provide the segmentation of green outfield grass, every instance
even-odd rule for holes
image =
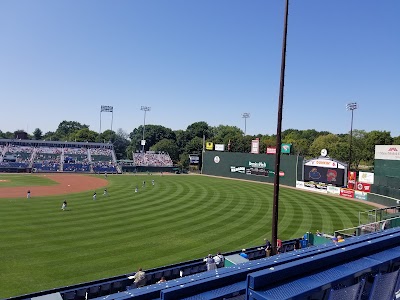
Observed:
[[[58,184],[52,180],[47,178],[43,175],[39,176],[30,174],[23,173],[25,174],[0,174],[0,188],[3,187],[7,187],[30,186],[46,186]]]
[[[108,197],[104,197],[99,189],[97,200],[93,201],[91,192],[62,196],[44,197],[29,201],[23,198],[15,199],[0,199],[0,298],[7,297],[133,272],[139,267],[150,268],[202,257],[210,253],[240,249],[263,244],[263,239],[271,237],[272,192],[274,188],[270,185],[201,176],[176,175],[170,176],[150,175],[136,176],[109,176]],[[290,189],[281,188],[279,211],[279,237],[283,240],[302,236],[305,232],[318,230],[328,232],[358,225],[358,212],[370,209],[367,205],[337,198]],[[68,211],[61,211],[61,203],[66,198],[68,202]],[[133,193],[136,184],[139,188],[139,193]],[[146,180],[146,188],[142,188],[142,180]],[[156,186],[150,185],[153,178]]]

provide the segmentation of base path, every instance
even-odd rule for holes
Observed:
[[[104,179],[98,178],[92,176],[77,174],[46,174],[44,175],[31,175],[34,176],[42,176],[52,180],[58,183],[58,184],[50,186],[37,186],[15,187],[8,187],[0,188],[0,198],[5,198],[26,197],[27,190],[31,190],[31,197],[58,195],[74,193],[97,189],[108,185],[108,181]]]

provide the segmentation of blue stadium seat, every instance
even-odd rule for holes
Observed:
[[[369,300],[390,300],[394,299],[394,295],[396,291],[395,288],[397,287],[399,278],[399,270],[393,272],[384,274],[380,273],[375,276],[373,284],[371,290],[369,294]]]
[[[73,300],[75,299],[75,295],[76,295],[75,291],[70,291],[63,294],[63,300]]]
[[[361,297],[365,282],[364,278],[361,281],[353,285],[344,288],[338,289],[331,289],[329,295],[328,300],[359,300]]]
[[[111,283],[105,283],[101,285],[100,286],[100,295],[106,295],[110,294],[111,290]]]

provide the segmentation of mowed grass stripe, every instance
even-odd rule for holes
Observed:
[[[272,186],[262,184],[199,176],[139,176],[109,176],[108,197],[102,197],[102,189],[97,190],[98,196],[96,201],[92,200],[93,191],[70,195],[27,199],[3,199],[0,204],[0,297],[6,297],[135,271],[139,267],[150,268],[205,256],[210,252],[234,250],[262,244],[265,237],[270,237],[272,210]],[[343,228],[333,226],[346,224],[358,225],[358,210],[367,210],[365,205],[347,202],[339,199],[281,188],[280,201],[279,237],[284,240],[301,235],[308,231],[323,230],[327,232]],[[69,204],[69,211],[61,212],[61,203],[66,198]],[[345,213],[342,221],[334,220]],[[142,181],[146,179],[146,188],[142,188]],[[137,184],[140,193],[133,193]],[[150,185],[153,178],[156,186]]]

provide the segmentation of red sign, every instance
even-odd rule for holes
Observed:
[[[344,188],[340,189],[340,196],[346,197],[349,198],[354,198],[354,190],[346,189],[342,189]]]
[[[281,177],[285,176],[285,174],[282,170],[281,172],[280,170],[279,175]]]
[[[366,192],[371,192],[371,184],[367,183],[365,183],[357,182],[355,188],[356,186],[356,190]]]
[[[276,154],[276,147],[267,147],[266,152],[266,154]]]
[[[352,189],[356,188],[355,187],[356,181],[356,176],[357,176],[356,172],[350,171],[348,173],[348,181],[347,188]]]

